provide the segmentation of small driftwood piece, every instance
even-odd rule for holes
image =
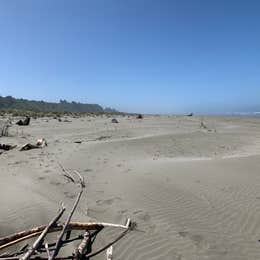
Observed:
[[[113,254],[113,246],[111,246],[107,249],[106,254],[106,256],[107,260],[112,260]]]
[[[7,151],[11,150],[17,147],[17,145],[2,144],[0,144],[0,149]]]
[[[62,208],[59,212],[57,216],[54,217],[42,232],[40,236],[38,238],[34,243],[32,247],[29,249],[25,255],[21,257],[21,260],[25,260],[29,259],[40,246],[42,243],[44,238],[47,234],[50,228],[51,227],[60,219],[63,214],[65,210],[65,207],[62,206]]]
[[[46,251],[48,258],[49,260],[51,256],[50,253],[48,243],[46,241],[45,246]]]
[[[83,236],[83,239],[76,250],[75,251],[75,259],[76,259],[80,260],[85,258],[85,256],[89,251],[91,244],[91,237],[89,232],[87,231],[86,231]]]
[[[114,117],[111,121],[111,123],[119,123],[119,121],[115,118]]]
[[[25,151],[33,149],[43,148],[43,147],[47,146],[47,141],[43,138],[39,139],[38,139],[36,143],[36,144],[27,143],[22,146],[20,150],[21,151]]]
[[[65,169],[61,163],[58,163],[58,164],[63,172],[64,172],[63,175],[64,176],[74,183],[75,183],[75,180],[68,170]]]
[[[143,119],[143,115],[142,114],[138,114],[136,117],[136,119]]]

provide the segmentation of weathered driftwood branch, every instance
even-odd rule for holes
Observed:
[[[65,210],[65,207],[62,206],[62,208],[59,212],[57,216],[55,216],[52,220],[46,227],[42,232],[40,236],[38,238],[34,243],[33,245],[27,252],[22,258],[21,256],[21,260],[25,260],[29,259],[32,254],[36,251],[41,244],[42,243],[44,238],[47,234],[50,228],[51,227],[60,219],[63,214]]]
[[[136,225],[134,223],[133,226],[131,222],[129,218],[127,221],[127,223],[125,227],[126,230],[124,231],[117,237],[111,242],[105,246],[96,251],[97,252],[91,253],[87,255],[86,256],[87,259],[95,256],[106,250],[112,246],[114,244],[123,238],[129,231],[133,229],[133,227],[134,226]]]
[[[58,166],[59,165],[61,169],[64,173],[63,175],[67,178],[74,183],[75,183],[75,180],[68,170],[65,169],[62,164],[58,162]]]
[[[51,256],[50,253],[48,243],[46,241],[45,246],[46,251],[48,258],[49,260]]]
[[[38,139],[36,143],[36,144],[27,143],[22,146],[20,150],[21,151],[25,151],[33,149],[43,148],[43,147],[47,146],[47,141],[43,138],[39,139]]]
[[[32,254],[36,251],[41,244],[42,243],[44,238],[47,234],[50,228],[60,219],[63,214],[65,210],[65,206],[64,208],[63,205],[57,216],[55,216],[45,228],[42,232],[40,236],[38,238],[34,243],[32,247],[26,252],[24,256],[21,257],[21,260],[25,260],[29,259]]]
[[[78,175],[80,181],[81,187],[81,189],[85,188],[85,183],[84,179],[80,173],[78,171],[74,170],[74,173]]]
[[[83,177],[77,172],[76,172],[80,178],[81,188],[78,194],[71,211],[67,219],[59,236],[58,237],[54,251],[50,258],[50,260],[52,260],[57,256],[60,249],[62,243],[62,239],[64,235],[68,228],[69,223],[75,211],[80,200],[82,194],[85,187],[85,185]]]

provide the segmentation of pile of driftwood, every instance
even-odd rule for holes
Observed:
[[[78,176],[79,181],[76,181],[74,177],[67,171],[63,167],[64,175],[70,180],[75,183],[80,183],[80,189],[72,208],[67,217],[66,221],[62,224],[58,222],[64,213],[66,209],[63,205],[56,216],[46,225],[36,227],[26,230],[4,237],[0,238],[0,250],[6,249],[23,241],[37,237],[34,243],[30,246],[27,244],[16,252],[11,253],[7,252],[0,255],[0,260],[18,260],[39,259],[46,260],[59,259],[64,260],[69,259],[86,260],[91,259],[95,256],[100,254],[106,250],[106,260],[112,259],[113,248],[112,245],[114,244],[126,235],[129,231],[134,229],[136,225],[128,219],[125,225],[114,224],[110,223],[77,222],[71,222],[71,219],[77,207],[84,189],[85,189],[85,183],[83,177],[76,171],[73,172]],[[119,228],[123,230],[115,239],[103,247],[93,252],[92,247],[98,234],[107,227]],[[77,240],[81,240],[78,245],[69,256],[58,256],[61,249],[68,244]],[[55,243],[49,243],[46,239],[47,234],[60,231],[60,232]],[[71,232],[74,230],[78,230],[82,231],[82,234],[71,238]]]
[[[47,146],[47,141],[43,138],[37,140],[36,144],[27,143],[22,146],[19,150],[21,151],[25,151],[33,149],[43,148],[43,147]],[[17,145],[3,144],[0,143],[0,150],[8,151],[13,149],[17,147]]]

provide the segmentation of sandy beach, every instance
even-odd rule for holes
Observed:
[[[17,148],[0,154],[0,237],[34,226],[48,223],[54,217],[62,200],[70,209],[77,194],[75,186],[64,177],[60,164],[67,169],[77,169],[85,178],[87,187],[73,220],[124,223],[128,217],[137,222],[139,231],[133,231],[114,246],[114,260],[149,260],[153,259],[174,260],[260,260],[260,175],[260,118],[248,117],[219,117],[155,116],[149,115],[140,120],[132,116],[117,116],[118,124],[111,123],[111,119],[105,116],[93,117],[71,118],[66,122],[46,118],[32,119],[30,126],[25,127],[13,125],[10,130],[10,137],[0,137],[0,143],[18,144]],[[18,150],[26,142],[34,143],[39,138],[46,138],[48,147],[22,152]],[[105,236],[101,237],[100,244],[107,242],[115,235],[111,229]],[[99,256],[94,259],[106,259]]]

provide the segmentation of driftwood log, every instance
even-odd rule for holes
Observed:
[[[21,119],[17,122],[16,123],[17,125],[22,126],[28,126],[30,123],[30,117],[27,116],[24,120],[21,120]]]

